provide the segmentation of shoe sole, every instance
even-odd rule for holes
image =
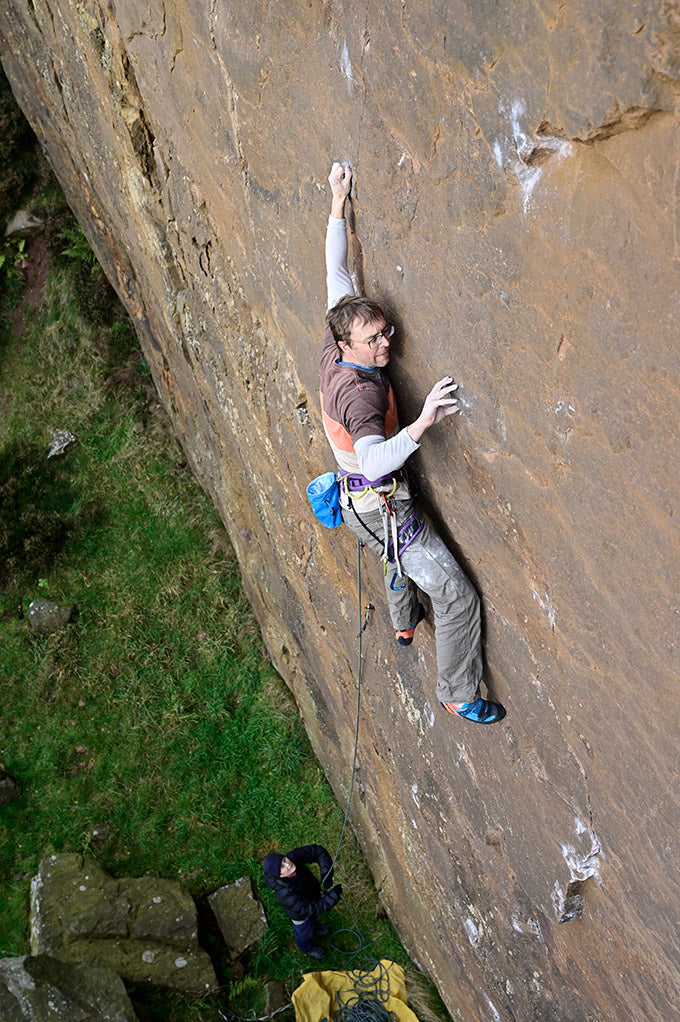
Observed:
[[[418,617],[416,622],[412,629],[403,630],[396,633],[397,643],[403,646],[408,646],[412,644],[414,636],[412,633],[410,637],[404,636],[403,632],[411,631],[413,634],[417,625],[425,618],[425,609],[422,604],[419,603]]]

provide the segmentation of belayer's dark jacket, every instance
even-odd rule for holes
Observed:
[[[339,885],[330,889],[332,884],[332,859],[325,848],[317,844],[310,844],[295,849],[285,854],[296,866],[296,875],[291,877],[282,877],[265,871],[265,882],[273,891],[277,899],[292,920],[300,922],[312,916],[316,917],[332,908],[339,900],[341,889]],[[317,863],[326,889],[322,892],[320,883],[307,866],[308,863]]]

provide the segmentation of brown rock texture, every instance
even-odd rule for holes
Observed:
[[[395,650],[376,563],[364,559],[363,594],[378,606],[366,629],[358,789],[352,817],[386,905],[408,949],[434,978],[454,1016],[461,1019],[668,1020],[679,1004],[678,733],[677,355],[680,19],[671,3],[452,0],[274,3],[216,0],[4,0],[0,16],[4,68],[103,264],[131,313],[162,398],[196,473],[224,517],[272,658],[295,694],[314,745],[340,800],[346,796],[352,753],[357,626],[355,546],[349,535],[317,527],[305,501],[305,484],[331,465],[318,412],[317,366],[325,303],[323,239],[329,202],[325,181],[332,158],[348,157],[357,168],[353,252],[357,277],[393,311],[399,337],[391,367],[404,422],[416,414],[432,383],[448,372],[461,381],[462,415],[431,430],[418,456],[427,505],[484,596],[488,686],[509,707],[506,723],[486,730],[448,718],[434,701],[434,643],[428,623],[408,650]]]

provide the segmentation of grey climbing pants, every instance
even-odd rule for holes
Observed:
[[[449,550],[426,520],[423,529],[400,556],[403,578],[393,578],[396,565],[388,563],[385,585],[390,614],[395,631],[412,628],[418,617],[418,589],[430,597],[434,614],[438,673],[436,696],[440,702],[473,702],[478,696],[482,670],[480,603],[476,592]],[[361,523],[350,507],[343,510],[343,520],[360,541],[380,555],[383,549],[383,522],[380,510],[360,513]],[[412,515],[416,507],[415,500],[395,502],[398,526],[402,526]]]

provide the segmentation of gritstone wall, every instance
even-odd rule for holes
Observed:
[[[352,750],[357,621],[354,541],[316,526],[303,495],[309,479],[332,466],[319,417],[317,367],[324,312],[323,236],[331,198],[324,183],[332,158],[349,157],[356,168],[354,267],[367,292],[385,302],[399,328],[391,368],[403,422],[416,415],[433,382],[448,372],[461,382],[462,414],[430,431],[417,458],[426,505],[483,595],[489,686],[509,710],[505,723],[487,730],[448,718],[437,705],[431,619],[408,650],[394,649],[378,563],[365,559],[364,592],[377,608],[364,635],[364,696],[357,791],[352,816],[385,904],[407,947],[437,983],[453,1015],[464,1019],[669,1020],[677,1010],[679,985],[677,584],[678,212],[678,16],[671,4],[511,2],[230,3],[225,0],[5,0],[0,10],[0,46],[5,70],[98,256],[135,322],[159,392],[197,476],[223,515],[272,659],[294,692],[314,745],[340,800],[346,796]]]

